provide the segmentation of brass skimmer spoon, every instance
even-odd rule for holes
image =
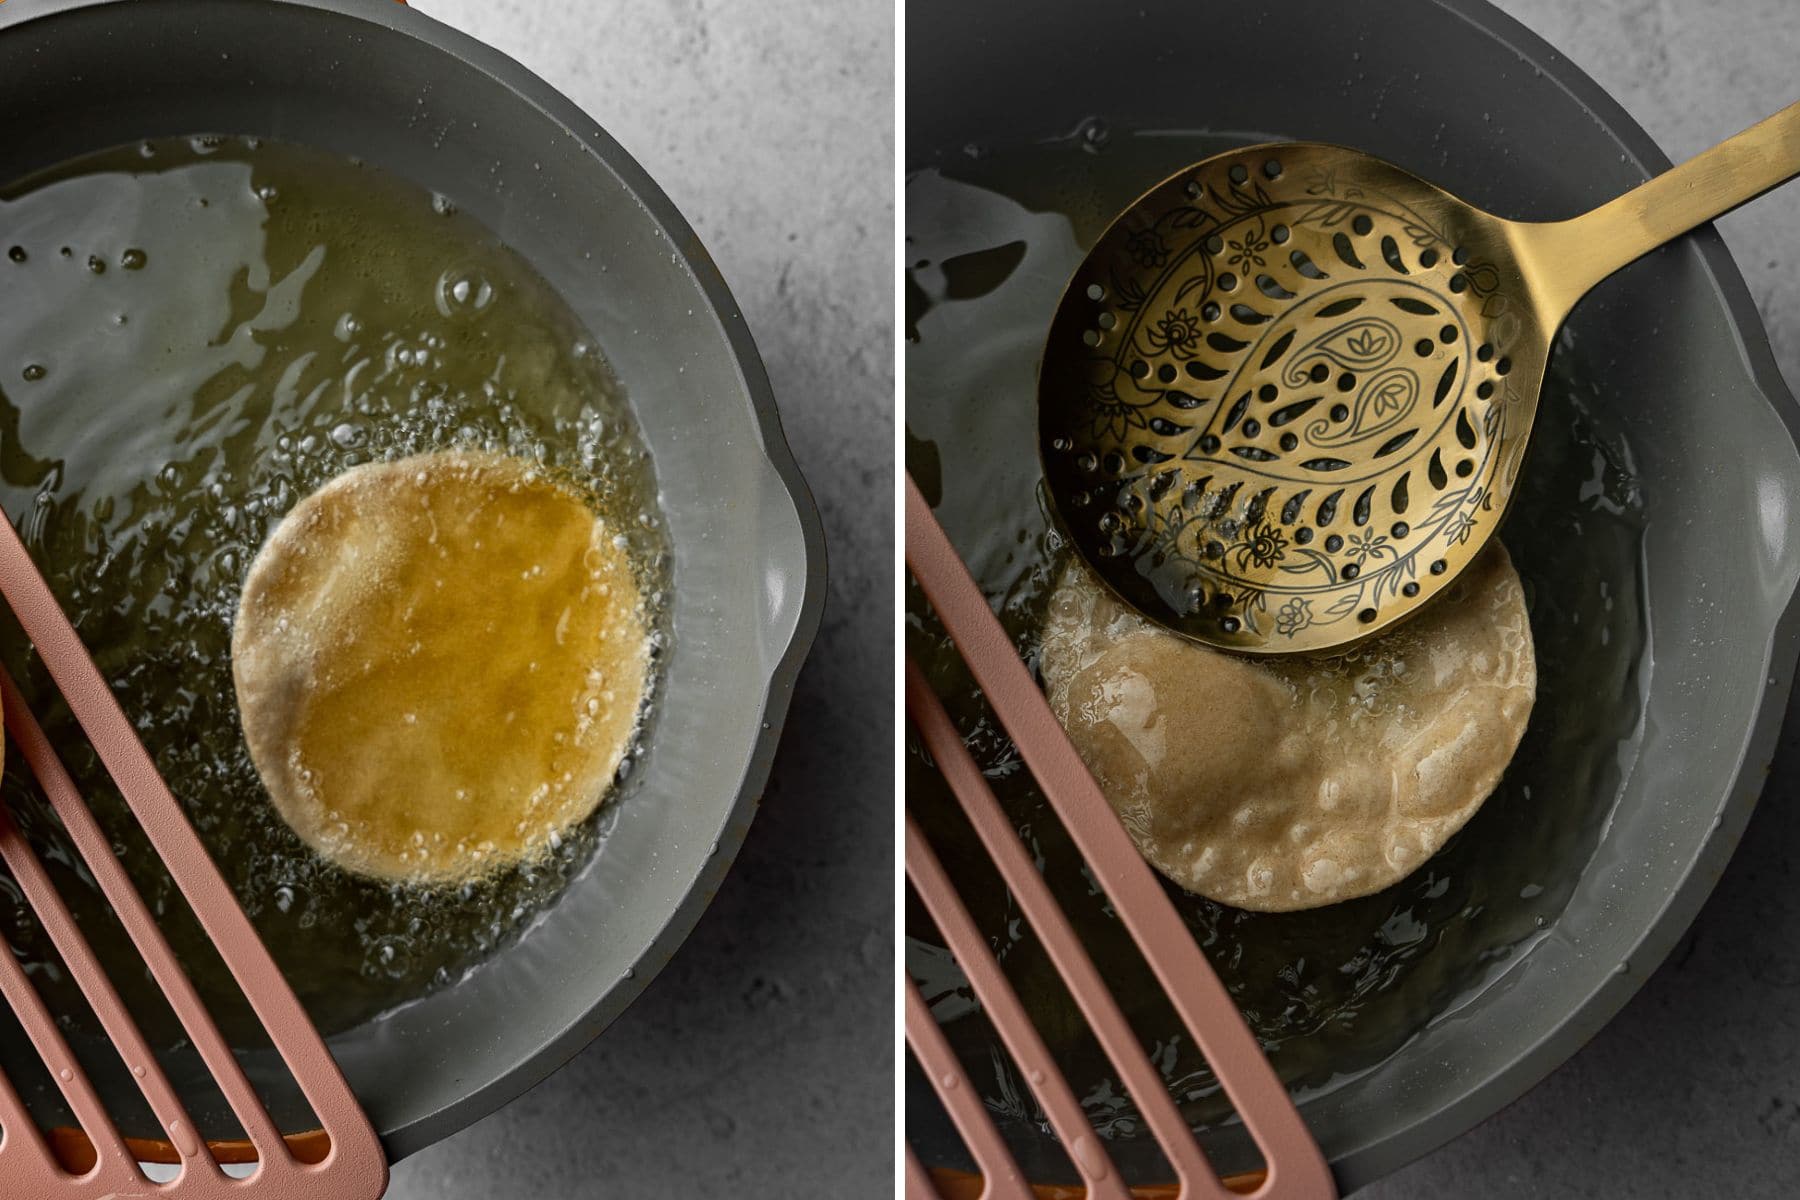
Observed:
[[[1569,310],[1595,283],[1656,247],[1800,174],[1800,103],[1593,211],[1570,220],[1535,224],[1499,219],[1383,161],[1335,145],[1263,144],[1214,156],[1158,184],[1114,221],[1075,273],[1050,327],[1039,382],[1039,440],[1049,497],[1080,554],[1124,601],[1161,626],[1222,649],[1259,654],[1333,651],[1405,620],[1453,582],[1495,532],[1517,482],[1553,337]]]

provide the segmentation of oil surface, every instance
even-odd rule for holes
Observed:
[[[1530,728],[1498,791],[1441,852],[1397,886],[1363,899],[1288,915],[1244,912],[1165,886],[1289,1088],[1300,1098],[1327,1092],[1392,1055],[1414,1034],[1496,980],[1520,959],[1564,907],[1634,762],[1648,672],[1639,495],[1625,438],[1590,412],[1579,344],[1566,337],[1553,356],[1536,441],[1503,536],[1527,587],[1541,680]],[[1068,552],[1047,516],[1035,452],[1034,380],[1044,334],[1066,281],[1106,222],[1148,186],[1195,160],[1266,135],[1112,131],[1093,121],[1067,138],[1001,149],[971,147],[959,162],[917,173],[907,182],[907,464],[1028,663],[1035,663],[1047,595]],[[909,582],[906,643],[965,732],[965,739],[1192,1125],[1203,1130],[1231,1117],[1213,1076],[1177,1020],[916,589]],[[937,773],[909,742],[907,797],[1100,1133],[1122,1167],[1160,1157],[1124,1091],[1017,908],[984,859]],[[908,966],[1033,1179],[1064,1175],[1039,1109],[920,905],[908,895]]]
[[[322,1030],[342,1030],[443,983],[522,931],[604,842],[606,808],[539,860],[466,886],[434,889],[365,881],[328,865],[303,847],[276,815],[250,762],[239,727],[227,648],[245,571],[271,528],[298,499],[352,465],[440,448],[485,448],[533,459],[578,485],[623,538],[653,612],[669,571],[650,462],[620,389],[571,312],[529,266],[448,201],[363,165],[292,145],[203,136],[127,147],[75,162],[0,192],[0,499],[210,850]],[[10,621],[0,648],[190,969],[216,984],[221,968]],[[128,962],[121,937],[16,755],[9,763],[2,796],[43,853],[104,959]],[[84,1009],[9,878],[0,875],[0,919],[16,952],[72,1028],[85,1029]],[[178,1044],[180,1031],[151,1012],[148,1031],[159,1045]]]

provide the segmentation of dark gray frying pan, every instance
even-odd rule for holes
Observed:
[[[1568,881],[1569,894],[1543,935],[1426,1012],[1397,1050],[1300,1093],[1302,1113],[1349,1191],[1465,1131],[1540,1080],[1606,1022],[1666,955],[1717,880],[1754,806],[1788,695],[1797,651],[1795,594],[1800,558],[1789,515],[1800,490],[1795,408],[1777,373],[1753,304],[1720,239],[1709,228],[1638,263],[1590,295],[1570,321],[1571,344],[1592,365],[1590,408],[1631,433],[1645,513],[1642,592],[1650,616],[1639,755],[1613,796],[1568,789],[1554,804],[1611,806],[1594,839],[1544,869]],[[907,169],[953,177],[978,156],[1065,135],[1100,117],[1114,130],[1247,130],[1354,146],[1399,164],[1496,213],[1542,220],[1581,212],[1669,166],[1652,141],[1600,88],[1530,32],[1479,0],[1411,0],[1348,6],[1323,0],[1217,6],[1162,0],[1104,9],[1074,0],[979,3],[915,0],[909,7]],[[960,1147],[925,1086],[909,1088],[908,1137],[929,1164],[957,1165]],[[1060,1152],[1025,1119],[1006,1130],[1021,1161],[1041,1181],[1064,1178]],[[970,545],[983,531],[955,526],[973,485],[944,469],[940,520]],[[1153,1149],[1119,1136],[1109,1148],[1126,1172],[1148,1182],[1157,1166]],[[1228,1167],[1239,1143],[1229,1123],[1203,1134]],[[1554,454],[1564,431],[1541,429],[1532,455]],[[1541,702],[1533,722],[1570,721],[1570,709]],[[1120,180],[1120,204],[1157,179]],[[956,423],[954,400],[928,418],[945,430]],[[909,418],[909,432],[922,440],[943,435]],[[1587,706],[1613,706],[1615,695],[1588,693]],[[909,203],[909,235],[926,231]],[[1701,593],[1696,579],[1731,581]]]
[[[817,628],[825,587],[821,525],[782,436],[767,379],[735,301],[690,227],[645,172],[587,116],[516,62],[391,0],[14,0],[0,5],[1,183],[94,151],[146,138],[209,132],[259,134],[359,157],[448,196],[536,266],[593,334],[629,393],[655,462],[674,559],[673,639],[658,725],[638,783],[621,808],[607,847],[525,938],[461,980],[394,1014],[377,1032],[356,1028],[332,1040],[332,1048],[394,1159],[463,1127],[525,1090],[607,1027],[670,959],[712,897],[744,838],[766,778],[796,672]],[[605,274],[567,247],[608,246]]]

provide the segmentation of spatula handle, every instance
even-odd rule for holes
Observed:
[[[1542,273],[1534,283],[1562,301],[1562,314],[1595,284],[1646,253],[1800,175],[1800,101],[1588,213],[1567,221],[1520,226],[1522,259]]]

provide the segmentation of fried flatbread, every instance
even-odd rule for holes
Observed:
[[[1493,791],[1519,743],[1534,701],[1537,671],[1523,588],[1505,550],[1496,541],[1443,597],[1411,621],[1339,658],[1253,659],[1213,650],[1164,631],[1125,608],[1077,561],[1065,569],[1051,600],[1040,665],[1052,708],[1148,861],[1186,890],[1244,909],[1282,911],[1320,906],[1376,892],[1405,877],[1432,856]]]
[[[352,468],[297,504],[262,547],[247,578],[232,640],[234,682],[249,751],[277,810],[309,847],[350,871],[387,880],[442,882],[467,878],[528,858],[592,812],[608,791],[634,735],[646,686],[648,647],[642,601],[625,551],[583,498],[533,464],[494,454],[447,452]]]

